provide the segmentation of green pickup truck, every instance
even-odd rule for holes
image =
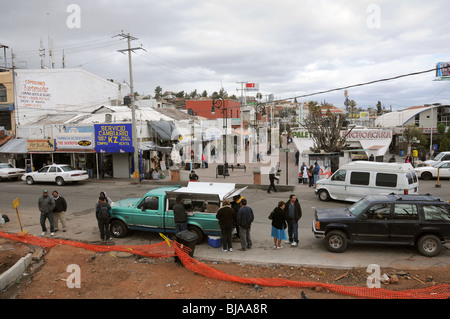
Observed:
[[[166,233],[175,233],[175,226],[173,212],[172,208],[175,203],[178,196],[182,198],[182,202],[188,215],[188,229],[195,232],[198,237],[197,243],[202,242],[206,235],[212,235],[216,236],[220,235],[220,227],[216,218],[216,214],[224,199],[230,199],[234,196],[241,193],[246,187],[236,191],[234,183],[222,183],[190,182],[187,187],[175,186],[163,187],[154,189],[147,192],[142,198],[133,198],[121,200],[113,204],[110,225],[112,235],[117,238],[121,238],[126,236],[129,230],[139,230]]]

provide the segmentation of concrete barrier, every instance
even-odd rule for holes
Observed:
[[[9,269],[2,274],[0,276],[0,291],[4,289],[16,281],[24,272],[30,264],[32,259],[32,254],[30,253],[23,257],[17,262]]]

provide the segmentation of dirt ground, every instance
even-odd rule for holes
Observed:
[[[198,275],[175,262],[173,257],[160,259],[144,258],[126,253],[108,252],[98,253],[70,246],[61,245],[50,249],[44,249],[43,254],[39,261],[35,261],[21,278],[13,285],[0,293],[0,299],[180,299],[299,299],[303,298],[316,299],[354,299],[354,297],[333,293],[319,287],[303,288],[258,286],[218,280]],[[225,273],[248,278],[284,278],[288,280],[335,284],[344,286],[365,287],[368,274],[365,269],[322,269],[298,266],[250,265],[208,262],[208,265]],[[381,273],[399,279],[396,283],[382,284],[382,288],[397,291],[430,287],[434,285],[450,283],[450,268],[436,268],[421,270],[381,269]],[[23,256],[40,248],[0,238],[0,273],[4,272]],[[73,283],[69,276],[73,273],[66,268],[72,264],[77,264],[80,268],[81,277],[80,288],[68,288],[68,282]]]

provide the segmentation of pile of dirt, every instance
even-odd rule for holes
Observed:
[[[243,284],[213,279],[199,275],[187,269],[172,258],[155,259],[139,257],[131,254],[114,252],[98,253],[74,247],[61,245],[47,250],[39,267],[34,264],[28,272],[16,284],[0,294],[0,298],[33,299],[201,299],[295,299],[303,298],[318,299],[347,299],[355,298],[333,293],[318,286],[311,288],[274,287]],[[211,262],[207,265],[226,273],[246,278],[283,278],[295,281],[336,284],[345,286],[366,287],[368,273],[363,269],[325,269],[297,266],[269,266]],[[430,269],[410,271],[395,269],[381,269],[382,273],[397,279],[381,286],[385,289],[399,291],[411,289],[420,289],[450,282],[450,275],[448,267],[438,267]],[[0,253],[0,265],[11,265],[25,254],[33,250],[33,247],[2,239],[0,245],[15,249]],[[77,274],[70,265],[77,265],[79,269],[80,288],[74,287],[76,282],[74,275]]]

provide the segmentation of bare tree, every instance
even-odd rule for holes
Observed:
[[[323,151],[327,153],[332,152],[340,152],[348,148],[349,145],[346,142],[348,133],[350,133],[353,127],[349,128],[345,125],[346,121],[345,115],[340,113],[334,113],[328,108],[325,116],[323,116],[321,106],[316,102],[311,101],[307,103],[309,111],[309,115],[304,120],[302,126],[310,133],[314,143],[314,146],[310,149],[316,153]]]

